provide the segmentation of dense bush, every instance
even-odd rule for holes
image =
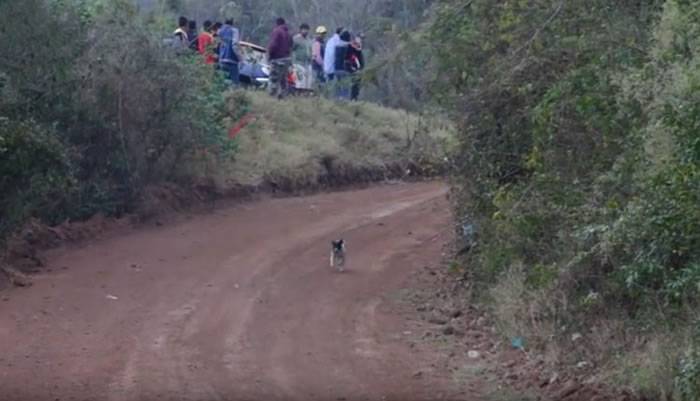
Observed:
[[[613,247],[616,264],[622,266],[628,288],[642,290],[647,294],[659,292],[664,302],[696,300],[700,294],[700,193],[700,113],[698,106],[700,74],[697,68],[700,58],[700,41],[697,36],[700,31],[699,2],[669,1],[665,5],[662,17],[656,28],[649,60],[625,81],[627,85],[625,95],[636,99],[645,114],[635,138],[640,145],[633,155],[635,172],[634,176],[637,192],[629,201],[616,220],[610,224],[611,229],[607,238]]]
[[[0,232],[5,232],[35,213],[49,221],[57,214],[67,214],[71,197],[75,196],[75,183],[72,179],[73,167],[64,145],[58,140],[54,132],[41,127],[31,121],[22,122],[12,121],[6,118],[0,118],[0,191],[3,195],[0,199]]]
[[[3,39],[0,43],[0,92],[0,144],[2,181],[0,238],[29,217],[38,217],[50,224],[68,218],[83,218],[98,212],[118,214],[131,210],[138,202],[144,187],[169,180],[187,179],[199,160],[231,156],[234,148],[224,129],[226,110],[223,94],[225,86],[212,69],[202,64],[198,57],[177,56],[162,43],[162,33],[152,30],[137,12],[131,2],[125,0],[101,2],[27,0],[0,3],[0,23]]]
[[[586,320],[624,317],[626,322],[644,328],[643,332],[677,336],[691,319],[700,295],[700,121],[699,94],[700,2],[684,0],[610,1],[479,1],[445,0],[440,2],[431,31],[433,41],[443,44],[436,49],[443,79],[435,84],[442,88],[440,99],[460,122],[461,159],[454,182],[459,198],[456,207],[466,232],[477,226],[476,240],[467,256],[470,274],[502,299],[509,288],[521,288],[511,296],[510,305],[523,305],[517,313],[507,307],[506,320],[525,312],[526,324],[511,324],[541,338],[542,347],[586,326]],[[695,371],[696,353],[682,351],[688,342],[680,338],[666,354],[686,357],[677,359],[679,385],[692,386],[686,377]],[[503,285],[518,276],[525,287]],[[601,343],[603,353],[618,344]],[[555,322],[547,333],[534,328],[548,327],[546,322]],[[682,389],[673,390],[678,399],[696,399],[680,396]]]

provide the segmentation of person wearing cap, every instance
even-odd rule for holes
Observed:
[[[311,90],[312,88],[313,75],[312,64],[312,41],[309,37],[310,26],[305,23],[301,24],[299,32],[293,37],[292,56],[292,60],[294,64],[296,75],[296,81],[295,88],[301,90]]]
[[[327,28],[324,26],[319,26],[316,30],[316,36],[312,46],[312,67],[315,73],[317,79],[319,83],[325,82],[324,65],[325,41],[327,32]]]

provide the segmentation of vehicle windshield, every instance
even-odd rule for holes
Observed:
[[[247,42],[240,42],[240,46],[242,57],[244,62],[253,64],[255,63],[266,64],[267,62],[266,52],[264,48]]]

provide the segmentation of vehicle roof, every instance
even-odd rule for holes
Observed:
[[[254,44],[249,42],[241,41],[239,43],[240,46],[252,48],[250,49],[261,52],[267,52],[266,48],[259,45]]]

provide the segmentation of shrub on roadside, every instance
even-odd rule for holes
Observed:
[[[71,201],[76,197],[76,184],[73,167],[65,145],[59,141],[52,129],[40,126],[33,121],[19,122],[0,117],[0,194],[4,194],[0,199],[0,236],[36,213],[47,222],[57,223],[56,216],[69,214]]]
[[[696,345],[691,345],[685,352],[680,359],[674,383],[675,388],[678,394],[678,398],[682,401],[696,401],[700,400],[700,352]]]
[[[656,384],[676,375],[672,392],[660,385],[656,394],[645,388],[645,393],[653,397],[672,393],[673,399],[683,399],[681,388],[694,388],[693,340],[680,340],[663,348],[674,361],[662,364],[640,356],[652,351],[643,346],[643,339],[685,331],[699,302],[700,256],[700,142],[699,127],[700,2],[679,0],[631,2],[504,2],[443,0],[432,29],[443,74],[444,101],[459,117],[461,159],[454,183],[459,200],[455,206],[464,226],[479,227],[468,252],[473,278],[500,295],[493,308],[501,321],[522,331],[545,350],[567,342],[573,330],[589,330],[605,320],[618,321],[625,326],[620,333],[636,330],[641,341],[623,341],[635,337],[624,334],[614,340],[589,343],[609,359],[597,361],[610,368],[621,361],[613,357],[624,353],[638,371],[656,375]],[[510,266],[523,266],[516,276]]]
[[[4,205],[0,238],[32,216],[51,224],[69,218],[84,218],[98,212],[116,216],[134,209],[146,187],[169,181],[189,181],[198,165],[231,158],[236,147],[226,134],[225,84],[198,56],[178,56],[163,44],[161,33],[153,30],[128,0],[101,2],[29,0],[0,3],[0,24],[2,31],[0,70],[0,116],[3,120],[4,151],[2,164],[8,178],[3,177],[3,188],[0,203]]]

